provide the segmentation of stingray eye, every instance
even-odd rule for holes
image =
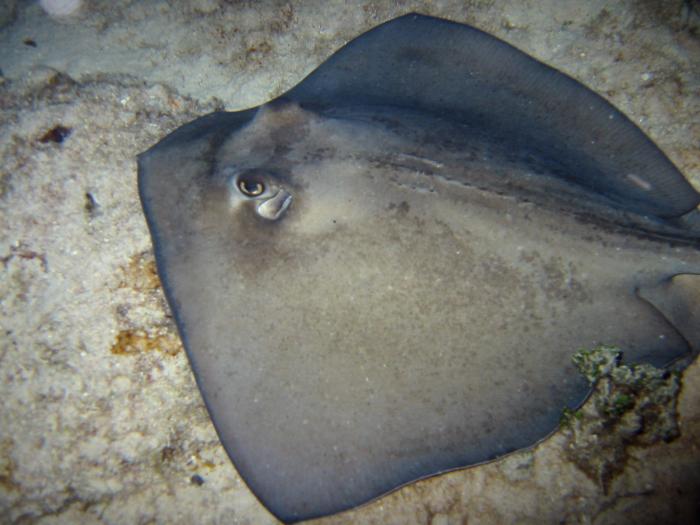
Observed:
[[[245,195],[251,197],[255,197],[259,196],[264,193],[265,187],[263,183],[257,180],[246,179],[244,178],[240,178],[237,184],[240,191]]]

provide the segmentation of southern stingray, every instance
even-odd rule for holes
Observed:
[[[473,27],[419,15],[406,15],[375,28],[347,44],[290,91],[269,103],[245,111],[212,113],[182,127],[139,156],[139,190],[154,244],[160,277],[200,389],[224,447],[254,494],[281,520],[294,521],[334,513],[366,502],[413,480],[492,459],[534,443],[556,428],[562,409],[580,404],[589,390],[570,362],[574,351],[601,343],[623,347],[626,361],[662,364],[695,353],[700,345],[697,274],[700,270],[699,194],[643,132],[604,99],[572,79]]]

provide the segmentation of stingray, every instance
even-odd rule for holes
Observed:
[[[344,46],[295,87],[271,102],[245,111],[210,113],[174,131],[138,158],[140,195],[152,237],[159,274],[199,387],[221,441],[245,482],[270,511],[287,523],[330,514],[365,503],[414,480],[494,459],[537,442],[556,428],[563,408],[579,406],[590,390],[571,364],[573,352],[602,343],[622,347],[626,361],[663,364],[695,354],[700,346],[698,284],[700,249],[699,194],[647,136],[608,102],[578,82],[478,29],[413,13],[378,26]]]

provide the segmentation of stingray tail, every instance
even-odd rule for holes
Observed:
[[[694,354],[700,353],[700,272],[698,273],[686,273],[675,275],[654,285],[645,287],[638,290],[638,295],[660,311],[669,322],[675,327],[688,343]]]

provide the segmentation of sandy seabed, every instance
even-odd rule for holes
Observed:
[[[85,0],[71,17],[52,18],[35,2],[5,2],[0,11],[0,321],[3,331],[0,341],[0,517],[2,523],[276,523],[246,487],[221,447],[196,388],[156,276],[150,240],[136,190],[136,155],[182,124],[216,109],[236,110],[260,104],[289,89],[345,42],[385,20],[413,11],[475,25],[576,78],[610,100],[650,136],[700,189],[700,16],[681,1],[539,1],[271,2]],[[560,431],[533,448],[490,463],[415,483],[361,508],[319,521],[330,523],[597,523],[696,523],[700,521],[700,367],[697,362],[684,372],[678,406],[681,435],[672,442],[628,449],[623,469],[606,488],[589,477],[566,453],[572,442]]]

